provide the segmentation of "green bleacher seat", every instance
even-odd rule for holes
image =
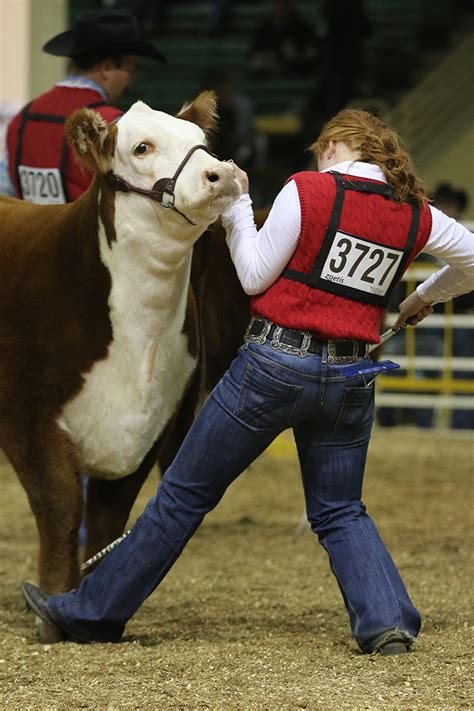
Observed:
[[[184,100],[191,98],[198,92],[205,75],[214,70],[231,72],[239,88],[253,99],[256,112],[265,114],[283,112],[302,106],[317,77],[292,80],[270,78],[263,80],[251,77],[248,70],[247,57],[254,30],[269,10],[269,3],[264,0],[234,0],[225,33],[218,37],[207,36],[211,6],[210,2],[190,2],[175,0],[166,10],[162,32],[154,40],[167,57],[168,63],[166,68],[144,60],[140,61],[134,88],[122,102],[125,107],[132,98],[141,98],[154,106],[175,111]],[[400,90],[409,84],[411,75],[418,64],[420,51],[420,23],[429,21],[438,27],[450,24],[449,15],[453,11],[448,0],[365,0],[365,5],[372,27],[372,35],[366,40],[364,51],[368,73],[365,83],[367,91],[381,95]],[[295,0],[296,7],[318,30],[318,3],[313,0]],[[98,0],[70,0],[71,21],[80,12],[97,8]]]

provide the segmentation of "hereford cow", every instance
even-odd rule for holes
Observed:
[[[205,148],[205,134],[215,123],[214,95],[206,91],[173,118],[138,102],[116,124],[106,125],[97,113],[81,108],[67,121],[66,134],[81,164],[97,173],[88,191],[75,202],[67,205],[35,205],[8,198],[0,199],[0,444],[19,476],[36,519],[40,540],[39,587],[51,594],[69,590],[79,582],[78,531],[83,510],[82,470],[91,474],[85,514],[89,538],[85,553],[87,558],[122,532],[138,490],[157,458],[165,466],[193,417],[196,401],[199,346],[195,302],[189,285],[193,244],[211,222],[237,199],[241,192],[231,164],[217,161]],[[49,631],[43,627],[41,638],[49,640]]]

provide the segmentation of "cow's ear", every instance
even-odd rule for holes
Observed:
[[[217,106],[216,95],[214,91],[204,91],[197,96],[191,103],[185,103],[176,117],[195,123],[203,129],[206,134],[211,133],[216,128],[217,122],[217,113],[216,108]]]
[[[75,111],[67,120],[65,124],[65,135],[73,149],[77,160],[79,164],[95,172],[104,173],[110,170],[116,143],[117,127],[115,123],[108,124],[97,112],[87,108],[83,108]]]

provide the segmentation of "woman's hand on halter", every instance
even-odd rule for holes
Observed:
[[[249,182],[248,178],[247,173],[237,166],[232,159],[231,159],[226,162],[233,164],[236,177],[241,186],[243,194],[249,193]]]
[[[433,311],[432,305],[424,302],[420,299],[416,291],[414,291],[400,304],[399,308],[400,314],[393,327],[395,329],[401,328],[406,323],[414,326],[430,315]]]

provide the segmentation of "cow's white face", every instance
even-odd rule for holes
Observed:
[[[212,127],[215,121],[215,95],[211,92],[204,92],[192,102],[184,107],[176,117],[152,109],[142,102],[137,102],[114,124],[107,125],[97,113],[87,109],[78,110],[66,123],[66,135],[81,163],[90,169],[102,174],[112,172],[133,186],[150,191],[158,180],[172,177],[190,149],[194,146],[206,143],[205,131]],[[232,164],[219,161],[204,150],[196,150],[190,157],[176,181],[175,190],[175,207],[200,227],[209,225],[240,196],[241,190]],[[167,222],[182,228],[186,225],[184,218],[173,211],[167,210],[149,198],[135,193],[118,193],[121,201],[130,200],[136,209],[138,198],[143,204],[140,208],[140,213],[154,212],[160,223]],[[164,202],[168,199],[165,193]]]
[[[190,149],[194,146],[207,143],[204,131],[194,123],[152,109],[142,102],[136,102],[118,123],[117,141],[111,169],[130,183],[144,189],[151,190],[156,181],[162,178],[171,178]],[[190,157],[177,179],[175,189],[175,206],[197,224],[210,224],[240,196],[240,188],[232,165],[218,160],[205,151],[198,149]],[[164,210],[157,204],[156,210]]]

